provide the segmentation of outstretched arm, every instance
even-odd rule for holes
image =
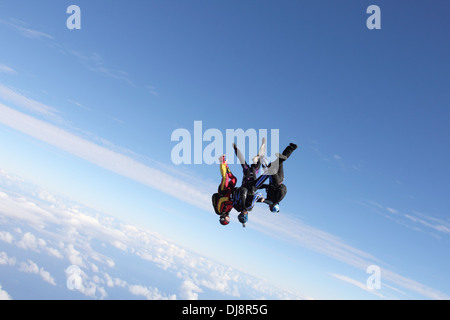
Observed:
[[[235,143],[233,143],[233,147],[236,155],[239,160],[239,163],[240,161],[242,167],[248,167],[247,163],[246,163],[245,159]]]
[[[222,178],[221,183],[219,188],[222,192],[228,189],[229,189],[229,187],[233,188],[235,186],[236,182],[236,178],[231,172],[226,161],[225,156],[221,156],[220,159],[220,170],[221,176]]]

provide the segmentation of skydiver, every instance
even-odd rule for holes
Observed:
[[[234,190],[232,194],[233,206],[239,212],[238,219],[243,225],[245,228],[245,224],[248,220],[248,211],[252,210],[256,202],[264,202],[265,200],[262,194],[256,191],[267,178],[267,176],[263,177],[257,177],[261,164],[261,158],[265,155],[266,140],[264,137],[259,153],[252,160],[253,164],[248,165],[241,153],[234,142],[233,147],[243,169],[243,174],[242,185]]]
[[[233,203],[231,200],[231,195],[234,190],[236,185],[237,179],[232,173],[227,163],[225,154],[219,158],[220,162],[220,171],[222,179],[220,184],[218,188],[218,192],[212,195],[212,203],[215,210],[216,214],[220,215],[219,222],[223,225],[227,225],[229,222],[229,213],[233,207]]]
[[[248,190],[244,185],[234,190],[232,198],[233,200],[233,208],[239,212],[238,219],[242,224],[245,228],[245,224],[248,220],[248,212],[252,210],[256,202],[264,202],[265,200],[262,194],[258,192],[250,195],[248,194]]]
[[[212,195],[212,204],[216,213],[220,216],[219,221],[221,225],[228,225],[230,221],[229,213],[233,208],[240,212],[238,219],[244,226],[248,218],[247,217],[248,212],[252,209],[256,201],[261,201],[263,197],[262,193],[257,193],[257,195],[248,196],[248,190],[244,185],[236,189],[237,178],[232,173],[227,163],[225,154],[219,158],[220,162],[220,170],[222,178],[221,182],[218,188],[218,192]],[[255,165],[251,167],[247,165],[247,168],[244,168],[244,180],[247,181],[247,186],[250,187],[250,181],[254,181],[250,177],[254,173]]]
[[[250,165],[248,165],[245,159],[235,143],[233,143],[233,148],[237,157],[238,158],[243,170],[243,177],[241,186],[246,187],[248,191],[252,194],[256,191],[255,184],[259,170],[261,166],[261,159],[265,153],[266,144],[266,140],[264,137],[258,154],[252,160],[253,163]]]
[[[287,192],[287,187],[283,184],[284,180],[284,170],[283,166],[284,162],[289,158],[294,150],[297,149],[297,145],[291,142],[285,149],[282,154],[276,153],[277,159],[273,162],[267,166],[268,172],[264,175],[268,175],[269,180],[269,184],[262,184],[259,188],[265,188],[267,192],[267,196],[264,202],[268,204],[271,211],[275,213],[279,212],[279,204],[285,196]]]

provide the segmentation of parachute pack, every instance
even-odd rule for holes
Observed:
[[[222,196],[218,193],[214,193],[212,196],[212,204],[217,215],[220,215],[229,213],[233,208],[233,202],[231,201],[229,196]]]

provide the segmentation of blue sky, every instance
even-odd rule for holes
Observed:
[[[0,130],[0,169],[44,189],[158,234],[195,253],[239,270],[303,297],[316,298],[388,299],[449,298],[448,257],[450,226],[448,191],[450,178],[449,128],[450,36],[445,13],[450,9],[446,1],[376,1],[372,2],[350,1],[220,1],[146,1],[77,1],[81,9],[81,30],[66,29],[68,1],[30,3],[22,1],[3,1],[0,5]],[[300,146],[286,164],[287,194],[276,217],[261,204],[252,212],[246,230],[234,218],[228,227],[220,227],[209,200],[220,181],[218,165],[173,165],[171,132],[182,127],[193,135],[194,121],[202,121],[204,131],[212,127],[225,134],[226,129],[278,129],[280,148],[293,141]],[[382,30],[366,29],[367,7],[373,3],[381,8]],[[367,266],[380,266],[382,286],[380,290],[366,290]],[[232,165],[231,170],[240,178],[240,166]],[[1,186],[6,195],[11,184]],[[198,298],[209,298],[206,290]],[[4,251],[9,257],[20,253]],[[3,290],[10,291],[0,278]],[[201,288],[202,283],[189,282]]]

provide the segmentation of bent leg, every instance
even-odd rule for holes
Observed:
[[[274,203],[278,203],[281,202],[287,193],[287,188],[284,184],[280,184],[275,193],[275,199]]]
[[[284,160],[277,158],[275,161],[270,163],[268,167],[269,171],[268,169],[267,175],[268,174],[270,178],[270,183],[276,186],[282,183],[284,179],[284,171],[283,166]]]
[[[274,185],[276,185],[281,184],[284,180],[284,169],[283,164],[291,155],[294,150],[297,149],[297,145],[290,143],[285,149],[282,154],[278,156],[276,160],[268,165],[269,170],[268,174],[272,176],[271,180]]]

